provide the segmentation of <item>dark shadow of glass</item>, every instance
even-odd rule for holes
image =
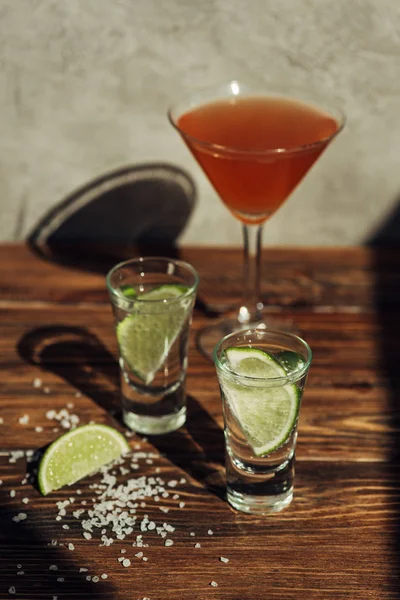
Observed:
[[[31,330],[20,339],[17,345],[18,352],[23,360],[55,374],[93,401],[116,420],[120,426],[125,427],[121,417],[120,398],[119,367],[116,359],[94,334],[83,328],[55,324]],[[188,396],[188,419],[186,428],[164,436],[152,436],[151,443],[175,465],[182,469],[202,485],[220,497],[224,497],[225,487],[221,472],[224,459],[224,443],[222,430],[214,420],[193,396]]]
[[[223,469],[224,461],[224,436],[221,428],[209,414],[193,396],[188,395],[187,399],[188,415],[186,427],[172,433],[162,436],[148,436],[154,447],[169,460],[208,490],[225,501],[225,478]]]
[[[390,484],[390,505],[400,507],[400,481],[398,476],[400,465],[400,348],[399,342],[400,338],[400,203],[399,201],[387,219],[377,231],[373,233],[367,243],[372,250],[373,263],[372,267],[375,279],[374,296],[379,328],[380,372],[384,379],[389,392],[390,412],[391,417],[390,430],[386,435],[389,439],[391,458],[390,462],[382,463],[382,467]],[[400,509],[397,509],[396,521],[393,525],[392,547],[397,557],[397,569],[400,573]],[[392,592],[400,593],[400,583],[391,583]]]
[[[43,538],[28,519],[15,523],[11,518],[21,511],[19,506],[14,512],[10,507],[10,500],[3,497],[4,491],[0,495],[0,537],[1,559],[0,564],[1,598],[88,598],[113,600],[115,589],[111,582],[94,583],[85,579],[88,575],[100,577],[101,573],[91,572],[89,564],[83,564],[80,557],[75,558],[74,553],[63,547],[50,545],[50,539],[57,539],[59,532],[49,522],[48,531],[48,539]],[[15,586],[16,594],[6,592]],[[88,572],[79,572],[80,567],[88,568]],[[57,565],[57,570],[49,570],[50,565]],[[49,521],[53,521],[54,517],[48,514]],[[64,581],[56,581],[60,577]]]
[[[46,371],[52,372],[73,386],[76,390],[89,397],[100,407],[120,421],[119,388],[119,368],[115,358],[96,336],[85,328],[56,324],[32,329],[20,339],[17,346],[17,351],[24,361],[37,366]]]
[[[183,170],[170,164],[156,163],[128,166],[108,173],[86,184],[61,201],[44,216],[29,235],[27,241],[33,252],[45,259],[62,264],[105,274],[115,263],[132,256],[133,248],[140,255],[149,248],[154,253],[172,258],[177,256],[177,239],[184,229],[194,209],[196,201],[196,189],[192,178]]]

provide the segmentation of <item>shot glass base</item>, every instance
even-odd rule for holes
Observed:
[[[286,508],[291,502],[293,498],[293,488],[279,495],[271,496],[258,496],[243,494],[231,489],[228,486],[227,491],[227,499],[229,504],[234,508],[242,512],[259,515],[267,515],[279,512]]]
[[[149,435],[159,435],[169,433],[178,429],[186,423],[186,407],[183,407],[179,412],[157,417],[139,415],[130,411],[123,410],[123,420],[128,428],[138,433]]]

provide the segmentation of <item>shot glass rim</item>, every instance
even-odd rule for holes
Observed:
[[[152,256],[145,257],[141,256],[141,257],[129,259],[122,261],[113,266],[108,272],[106,276],[106,283],[110,294],[130,305],[141,303],[144,305],[154,305],[161,302],[164,304],[172,304],[176,302],[180,302],[183,298],[189,297],[196,292],[199,282],[199,276],[195,268],[189,263],[180,259],[174,259],[166,257]],[[111,284],[111,277],[117,270],[131,264],[146,263],[144,262],[159,261],[166,263],[172,263],[175,265],[186,268],[191,272],[194,277],[195,281],[185,292],[174,298],[161,299],[144,299],[139,296],[134,298],[130,298],[126,296],[118,289]]]
[[[312,351],[308,343],[302,338],[293,333],[270,329],[249,328],[230,333],[223,337],[215,346],[213,352],[213,357],[214,363],[217,369],[243,382],[252,383],[256,385],[268,382],[269,386],[275,386],[283,385],[289,382],[299,381],[307,372],[312,362]],[[218,356],[218,351],[222,345],[227,339],[232,338],[240,334],[248,334],[250,333],[273,334],[285,337],[290,340],[295,340],[301,343],[307,352],[307,359],[302,367],[289,372],[286,375],[277,377],[256,377],[240,374],[230,368],[225,364],[221,362]]]

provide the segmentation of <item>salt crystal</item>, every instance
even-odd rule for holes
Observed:
[[[213,534],[213,532],[210,528],[207,533],[208,533],[208,535],[212,536]]]
[[[67,404],[67,408],[69,409],[73,409],[74,407],[74,403],[70,402],[68,403]]]
[[[185,507],[185,502],[180,502],[179,504],[179,508],[181,508],[181,509]]]
[[[11,586],[8,590],[8,593],[11,595],[16,594],[16,590],[15,586]]]
[[[97,583],[99,581],[99,577],[97,576],[93,576],[92,578],[92,582]]]
[[[15,490],[10,490],[10,493],[9,494],[11,498],[14,498],[16,494]]]
[[[144,556],[142,559],[143,561],[147,562],[148,560],[148,558]]]
[[[89,581],[91,581],[92,578],[89,574],[87,577],[86,575],[86,580]]]
[[[200,543],[196,543],[194,547],[197,548],[201,548],[201,544]]]
[[[126,553],[126,549],[121,549],[120,552],[121,554],[125,554]]]
[[[143,552],[139,552],[134,555],[138,558],[142,558],[143,556]]]
[[[68,549],[72,551],[76,548],[75,547],[73,543],[69,543],[68,545]]]
[[[65,524],[61,527],[63,527],[63,529],[68,530],[69,529],[69,525]]]
[[[3,417],[0,417],[0,424],[3,424],[4,422],[4,421]]]
[[[92,536],[89,532],[85,531],[83,533],[83,537],[88,540],[89,540],[93,537]]]
[[[39,378],[34,378],[32,384],[34,388],[40,388],[42,384],[42,380]]]
[[[190,532],[189,536],[190,535],[192,537],[194,537],[196,535],[195,532]]]
[[[43,390],[45,394],[49,394],[50,392],[50,388],[48,387],[44,387],[44,388]]]
[[[228,563],[229,561],[229,559],[221,556],[220,559],[220,561],[224,563]]]
[[[83,573],[81,572],[86,572],[89,570],[86,568],[81,567],[79,570],[79,572]]]
[[[23,425],[27,425],[29,422],[29,416],[28,414],[24,414],[23,416],[19,418],[19,423]]]
[[[129,559],[125,558],[122,562],[122,565],[125,567],[129,567],[131,565],[131,561]]]
[[[167,547],[172,546],[174,542],[172,542],[174,541],[170,539],[166,539],[165,542],[165,546]]]
[[[45,417],[49,420],[53,420],[56,416],[56,411],[54,410],[50,410],[45,413]]]
[[[17,571],[17,575],[21,576],[25,574],[23,570],[19,570],[21,571]]]
[[[172,488],[176,487],[178,483],[177,480],[172,480],[170,481],[169,481],[167,485]]]
[[[76,392],[75,395],[76,398],[81,398],[82,396],[81,392]]]
[[[181,478],[179,483],[181,484],[185,484],[186,483],[186,479],[185,478]]]
[[[104,572],[101,576],[102,579],[107,579],[108,577],[109,576],[105,573]]]
[[[210,583],[211,586],[215,588],[219,586],[218,585],[217,582],[213,581]]]
[[[28,497],[24,497],[22,500],[22,501],[24,504],[28,504],[29,503],[29,499]]]
[[[59,577],[58,579],[57,577],[57,582],[60,582],[61,583],[65,581],[65,578],[63,577]]]
[[[35,428],[35,432],[38,432],[39,433],[43,431],[43,427],[39,426],[36,426]]]
[[[55,564],[51,565],[50,564],[49,569],[51,571],[57,571],[58,569],[57,565],[53,565]]]

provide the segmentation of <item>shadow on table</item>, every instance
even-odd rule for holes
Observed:
[[[391,461],[381,466],[388,471],[387,477],[391,484],[389,501],[391,506],[396,505],[397,509],[396,521],[393,533],[393,541],[397,557],[397,569],[400,573],[400,489],[398,476],[400,465],[400,322],[400,202],[388,218],[366,243],[372,250],[375,284],[375,298],[376,310],[379,320],[380,370],[386,380],[389,394],[391,421],[390,425]],[[398,582],[392,587],[399,594],[400,586]]]
[[[208,490],[222,499],[225,499],[225,482],[223,469],[224,461],[224,438],[222,429],[209,414],[193,396],[188,395],[187,399],[188,415],[186,426],[187,434],[184,428],[164,436],[153,436],[149,438],[154,447],[176,466],[184,471]]]
[[[35,514],[28,508],[35,503],[32,500],[26,511],[28,518],[16,524],[12,519],[15,515],[24,510],[19,504],[13,512],[10,508],[10,498],[2,500],[2,496],[6,491],[0,491],[0,544],[1,550],[0,573],[0,598],[77,598],[84,599],[88,598],[113,600],[115,588],[110,582],[101,580],[98,584],[87,580],[85,577],[97,575],[100,579],[101,573],[91,571],[90,564],[83,564],[80,559],[71,551],[64,547],[48,545],[50,537],[56,539],[58,534],[52,531],[53,523],[49,524],[49,539],[44,539],[35,530],[34,523],[30,522]],[[87,568],[88,572],[78,572],[81,567]],[[50,565],[56,565],[58,570],[50,570]]]
[[[51,372],[66,381],[78,391],[90,398],[100,407],[119,422],[120,426],[125,427],[122,421],[119,398],[119,368],[116,359],[94,334],[83,328],[56,324],[33,329],[19,340],[17,348],[19,354],[24,361],[39,367],[45,371]],[[222,430],[209,414],[193,396],[188,396],[188,419],[186,428],[189,435],[183,429],[165,436],[155,436],[151,438],[152,444],[172,462],[214,493],[223,498],[224,484],[219,473],[224,459],[224,446]]]
[[[105,273],[117,262],[145,252],[150,247],[158,254],[172,258],[177,256],[176,238],[183,232],[194,209],[196,201],[196,189],[192,178],[184,171],[176,166],[164,163],[151,163],[124,167],[98,177],[72,193],[49,211],[40,221],[29,235],[27,241],[32,251],[44,259],[89,271]]]
[[[24,361],[39,367],[45,371],[51,372],[66,381],[78,391],[89,397],[100,407],[108,413],[120,420],[119,389],[119,369],[116,359],[98,338],[86,328],[57,324],[37,328],[30,331],[19,340],[17,347],[18,353]]]

